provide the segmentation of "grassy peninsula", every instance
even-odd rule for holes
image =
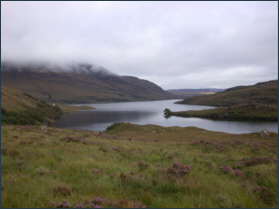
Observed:
[[[236,105],[229,107],[222,107],[211,109],[192,111],[190,111],[170,112],[169,115],[173,116],[186,117],[196,117],[220,120],[249,121],[278,121],[278,105],[253,104],[249,104],[247,105]]]
[[[76,112],[80,110],[84,110],[95,109],[95,108],[88,105],[74,106],[60,103],[56,104],[60,107],[63,113],[67,113]]]
[[[170,109],[167,115],[169,116],[190,117],[197,117],[213,119],[218,120],[230,120],[243,121],[247,120],[260,121],[278,121],[278,79],[273,81],[264,82],[249,86],[239,86],[228,89],[225,91],[221,92],[211,95],[199,96],[195,96],[187,98],[182,101],[176,102],[178,104],[190,104],[203,105],[216,106],[219,108],[204,110],[194,111],[190,111],[172,112]]]
[[[212,207],[217,208],[222,207],[229,208],[234,207],[257,208],[278,208],[278,134],[272,132],[268,138],[260,138],[259,133],[243,134],[239,135],[208,131],[193,127],[184,128],[176,127],[163,127],[152,125],[143,126],[124,123],[115,125],[107,133],[76,130],[51,128],[44,126],[27,126],[1,125],[1,206],[5,208],[12,207],[34,208],[76,207],[138,208],[145,207],[169,208]]]

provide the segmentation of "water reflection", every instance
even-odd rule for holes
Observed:
[[[190,126],[194,126],[208,130],[230,133],[238,133],[236,134],[244,133],[259,132],[264,129],[278,133],[278,122],[246,122],[224,121],[216,121],[207,119],[174,117],[166,118],[164,116],[164,110],[167,108],[173,111],[194,110],[209,109],[215,107],[194,105],[180,105],[174,104],[175,100],[165,100],[163,101],[135,102],[103,103],[104,104],[89,104],[92,106],[98,108],[93,110],[86,110],[73,113],[65,114],[57,121],[53,125],[54,127],[63,128],[69,128],[96,131],[104,131],[110,124],[117,122],[128,122],[141,125],[149,124],[153,124],[167,127],[172,126],[186,127]]]
[[[124,112],[118,111],[100,111],[91,110],[87,111],[81,111],[69,114],[64,115],[52,125],[55,127],[59,127],[60,128],[67,127],[84,126],[93,125],[99,123],[109,123],[122,122],[139,121],[143,119],[143,118],[147,119],[151,117],[157,113],[151,112],[146,112],[128,111]]]

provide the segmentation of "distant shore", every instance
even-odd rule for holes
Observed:
[[[174,112],[170,111],[169,115],[171,116],[186,117],[195,117],[212,119],[217,120],[221,120],[244,121],[278,121],[278,106],[274,105],[254,104],[250,104],[246,105],[237,105],[230,107],[221,107],[213,109],[202,110],[192,111],[186,111]]]

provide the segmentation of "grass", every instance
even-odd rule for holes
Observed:
[[[228,89],[222,92],[219,92],[215,94],[211,95],[195,96],[187,98],[182,101],[177,102],[177,104],[193,104],[198,105],[221,106],[225,106],[225,107],[237,105],[253,104],[257,103],[259,104],[274,105],[278,105],[278,80],[274,80],[272,81],[264,82],[249,86],[239,86]]]
[[[258,133],[236,135],[209,131],[193,127],[184,128],[176,127],[163,127],[152,125],[142,126],[124,123],[113,127],[108,132],[94,132],[79,130],[59,129],[42,126],[23,126],[1,125],[1,207],[80,207],[125,207],[129,208],[150,207],[168,208],[183,207],[246,207],[251,208],[278,207],[278,142],[276,133],[271,133],[270,138],[261,139]],[[221,167],[230,166],[231,172],[225,172]]]
[[[61,109],[57,106],[52,106],[40,99],[35,98],[29,94],[23,93],[15,89],[11,88],[1,85],[1,123],[4,124],[33,125],[40,124],[49,124],[60,117],[61,112],[62,113]]]
[[[36,105],[38,101],[39,100],[29,96],[28,96],[19,91],[15,89],[11,88],[1,85],[1,109],[5,109],[8,112],[12,111],[15,112],[23,111],[27,109],[28,108],[36,108]]]
[[[60,103],[46,103],[44,100],[38,99],[26,93],[23,93],[15,89],[11,88],[1,85],[1,123],[4,124],[30,125],[47,124],[47,125],[51,124],[54,120],[58,119],[62,113],[66,113],[73,112],[80,110],[91,109],[95,109],[92,107],[87,105],[77,106],[72,106]]]
[[[95,108],[88,105],[74,106],[64,104],[60,103],[54,103],[59,107],[60,107],[63,113],[67,113],[76,112],[80,110],[82,110],[95,109]],[[52,102],[51,104],[53,104]]]
[[[191,117],[195,117],[208,118],[218,120],[222,120],[261,121],[278,121],[278,80],[274,80],[272,81],[264,82],[260,83],[250,86],[239,86],[228,89],[222,92],[219,92],[213,95],[195,96],[176,102],[178,104],[188,104],[203,105],[218,106],[219,108],[212,109],[208,110],[192,111],[188,111],[174,112],[169,113],[168,116]]]
[[[268,121],[278,121],[278,105],[274,105],[254,104],[250,104],[248,105],[237,105],[230,107],[221,107],[213,109],[202,110],[194,111],[188,111],[172,112],[168,113],[169,116],[190,117],[195,117],[208,118],[218,120],[238,120],[245,121],[243,120],[263,121],[261,120]]]
[[[26,108],[26,110],[18,112],[14,112],[12,111],[8,112],[3,108],[1,106],[1,123],[4,124],[17,124],[21,125],[30,124],[28,125],[45,124],[50,125],[53,121],[59,118],[62,112],[60,108],[56,106],[51,106],[43,101],[41,101],[36,104],[38,106],[35,108]]]

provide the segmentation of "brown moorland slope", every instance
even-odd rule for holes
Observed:
[[[156,100],[177,98],[178,97],[164,90],[155,84],[149,81],[130,76],[119,76],[110,72],[103,68],[98,68],[91,65],[78,64],[69,66],[58,66],[21,64],[7,63],[1,63],[1,83],[6,86],[14,88],[46,101],[69,103],[85,103],[106,102],[129,101],[152,100]]]

